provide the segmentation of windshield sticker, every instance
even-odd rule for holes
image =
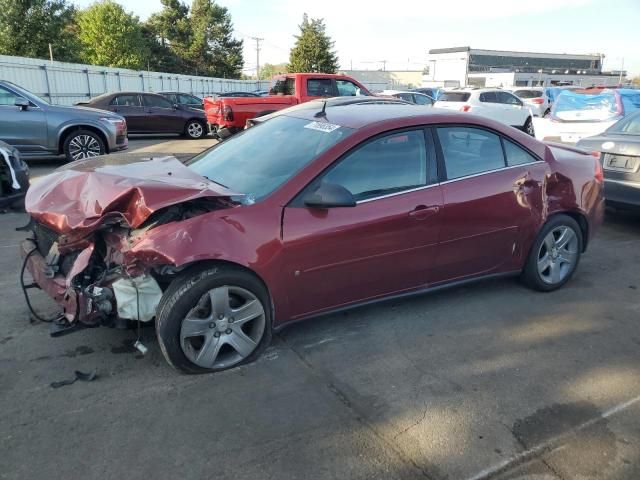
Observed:
[[[334,124],[323,122],[318,122],[314,121],[304,126],[306,128],[324,132],[327,133],[333,132],[335,130],[340,128],[340,126]]]

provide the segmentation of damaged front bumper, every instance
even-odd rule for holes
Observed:
[[[95,247],[94,243],[88,242],[81,250],[65,255],[60,255],[58,243],[54,241],[45,257],[35,238],[28,238],[21,243],[21,253],[24,263],[24,267],[30,274],[36,285],[57,303],[62,309],[62,314],[56,324],[70,326],[74,325],[91,327],[102,325],[115,326],[118,320],[132,320],[149,321],[154,318],[156,308],[162,296],[162,290],[154,277],[148,274],[143,274],[133,277],[127,274],[123,268],[116,268],[109,272],[103,272],[98,279],[92,277],[89,271]]]

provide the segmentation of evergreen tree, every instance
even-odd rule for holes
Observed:
[[[49,43],[51,43],[54,60],[67,61],[76,61],[78,52],[75,33],[73,28],[74,8],[67,0],[0,0],[0,54],[31,57],[36,58],[49,58]]]
[[[303,22],[299,26],[301,35],[295,36],[296,42],[290,53],[290,59],[288,68],[290,72],[335,73],[338,69],[338,59],[333,49],[334,43],[326,33],[326,29],[323,19],[309,19],[306,12],[303,17]]]

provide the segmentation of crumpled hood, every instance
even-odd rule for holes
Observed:
[[[28,191],[25,201],[26,209],[33,219],[61,233],[79,233],[92,231],[107,218],[123,219],[133,228],[137,228],[155,211],[164,207],[204,197],[231,197],[239,194],[208,180],[192,171],[174,157],[150,158],[131,161],[127,156],[107,156],[77,161],[58,169],[51,174],[34,182]]]

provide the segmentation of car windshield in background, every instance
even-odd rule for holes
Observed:
[[[470,97],[470,93],[464,92],[442,92],[438,98],[438,101],[462,102],[466,102]]]
[[[517,96],[522,99],[528,99],[542,97],[543,93],[542,91],[530,90],[517,90],[513,92],[513,93]]]
[[[188,161],[187,166],[199,174],[232,190],[246,195],[246,203],[253,203],[267,196],[322,153],[351,134],[354,130],[324,121],[313,121],[280,115],[219,144]]]
[[[558,119],[566,121],[604,121],[613,120],[622,113],[619,110],[615,92],[612,90],[605,90],[595,94],[564,90],[557,97],[553,106],[552,115]]]
[[[629,116],[624,118],[609,128],[608,133],[624,134],[629,135],[640,135],[640,111],[639,111]]]

